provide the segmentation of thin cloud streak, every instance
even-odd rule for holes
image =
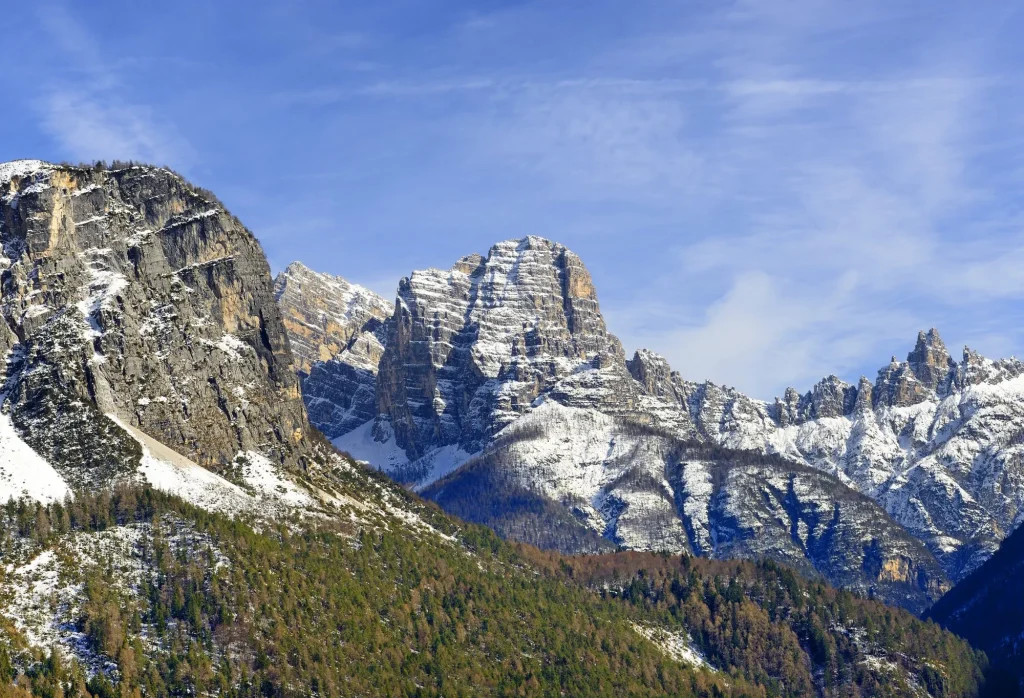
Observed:
[[[147,107],[129,102],[122,96],[125,91],[115,71],[103,59],[98,44],[63,5],[52,4],[39,7],[37,14],[41,24],[53,42],[67,57],[69,75],[62,79],[52,80],[44,86],[34,105],[40,114],[43,127],[70,158],[82,161],[118,159],[170,164],[187,171],[194,158],[193,149],[169,125],[160,123]]]

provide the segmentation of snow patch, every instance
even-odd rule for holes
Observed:
[[[107,415],[140,443],[143,450],[138,472],[156,489],[178,497],[196,506],[207,510],[233,515],[254,509],[257,501],[241,488],[169,448],[153,438],[123,422],[114,415]]]
[[[6,414],[0,414],[0,503],[23,497],[27,497],[42,503],[49,503],[63,500],[71,495],[71,491],[67,484],[50,463],[40,456],[25,443],[15,429],[10,416]]]
[[[311,506],[315,503],[310,496],[293,482],[283,477],[277,467],[267,458],[261,454],[253,451],[240,452],[236,458],[242,461],[241,469],[243,480],[258,493],[277,499],[291,506],[298,507]]]
[[[380,470],[391,472],[408,464],[409,460],[404,450],[397,444],[394,434],[390,429],[386,429],[387,437],[384,441],[379,441],[374,433],[375,420],[370,420],[352,431],[337,438],[332,441],[333,445],[340,450],[349,454],[356,460],[370,465]]]
[[[244,354],[248,352],[249,347],[243,340],[232,334],[226,333],[220,338],[216,342],[204,339],[199,340],[204,344],[217,349],[228,355],[231,361],[242,361],[244,358]]]
[[[676,661],[700,668],[714,670],[694,645],[686,633],[672,631],[662,628],[632,622],[631,626],[639,634],[650,641],[668,657]]]
[[[0,183],[6,184],[15,178],[25,177],[34,174],[38,172],[52,169],[53,165],[44,161],[29,159],[23,159],[0,163]]]

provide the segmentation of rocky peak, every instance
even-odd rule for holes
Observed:
[[[926,332],[919,332],[915,348],[908,356],[908,363],[915,376],[926,389],[943,394],[948,390],[947,382],[951,370],[955,365],[936,329],[932,328]]]
[[[314,364],[330,360],[345,350],[354,339],[362,338],[364,343],[352,347],[375,368],[382,346],[379,351],[362,335],[375,333],[383,338],[383,323],[393,312],[393,304],[377,294],[341,277],[313,271],[300,262],[293,262],[274,280],[274,294],[283,315],[298,370],[307,375]]]
[[[83,485],[138,466],[139,447],[107,414],[203,465],[220,468],[242,452],[256,451],[288,466],[302,467],[310,447],[304,437],[308,427],[282,321],[274,300],[268,266],[256,238],[209,193],[195,187],[171,171],[154,167],[76,167],[20,160],[0,167],[0,242],[3,248],[0,349],[6,357],[5,409],[24,440],[74,484]]]
[[[589,272],[578,257],[564,246],[537,236],[496,243],[484,258],[475,254],[461,259],[449,270],[419,270],[400,282],[397,310],[388,324],[387,346],[381,361],[376,390],[378,414],[389,420],[399,445],[415,459],[432,446],[457,443],[472,451],[481,446],[487,437],[519,416],[543,393],[579,369],[588,369],[566,393],[589,401],[607,374],[601,366],[618,363],[620,373],[626,375],[621,344],[607,332]]]
[[[860,376],[856,390],[856,397],[854,407],[854,413],[861,414],[871,410],[873,406],[873,385],[870,380],[865,376]]]
[[[275,294],[282,313],[302,380],[303,397],[311,423],[330,438],[334,438],[375,417],[374,388],[378,364],[383,353],[386,340],[385,322],[395,310],[393,304],[369,290],[340,277],[313,271],[298,261],[288,266],[275,280]]]
[[[787,388],[782,399],[776,398],[772,413],[779,425],[801,424],[810,420],[831,417],[838,417],[850,414],[853,410],[857,400],[857,389],[833,375],[832,375],[820,381],[806,394],[800,395],[794,387]]]
[[[815,419],[844,416],[852,412],[856,402],[856,389],[833,374],[815,384],[810,395],[810,416]]]
[[[635,352],[633,358],[627,362],[627,368],[634,379],[641,384],[648,394],[666,397],[675,397],[676,391],[673,382],[673,378],[678,378],[678,374],[674,373],[665,357],[646,349],[640,349]]]
[[[956,366],[937,331],[933,329],[919,332],[915,347],[909,354],[906,362],[899,362],[894,355],[889,365],[880,370],[873,391],[874,405],[897,406],[908,406],[948,394],[956,370]]]

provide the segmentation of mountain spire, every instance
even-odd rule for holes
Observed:
[[[908,361],[910,368],[920,383],[930,390],[940,392],[947,381],[951,369],[956,367],[935,327],[926,331],[919,332],[915,348],[908,356]]]

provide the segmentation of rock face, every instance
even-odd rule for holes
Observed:
[[[553,390],[560,392],[567,403],[602,405],[611,411],[629,409],[634,388],[625,371],[621,345],[606,329],[589,274],[578,257],[563,246],[534,236],[496,244],[485,258],[476,254],[459,260],[449,271],[425,270],[401,281],[395,314],[388,324],[387,346],[381,361],[376,386],[377,412],[394,435],[396,444],[413,460],[438,447],[454,445],[469,453],[482,449],[493,435],[525,413],[540,395]],[[627,387],[625,394],[614,394],[608,383],[619,383]]]
[[[274,295],[281,310],[290,341],[297,372],[308,375],[314,365],[332,360],[343,354],[347,354],[351,363],[364,365],[375,369],[384,348],[381,342],[383,322],[393,314],[394,304],[367,289],[336,276],[315,272],[299,262],[293,262],[274,279]]]
[[[290,265],[274,280],[274,293],[282,313],[302,382],[303,396],[311,423],[329,438],[335,438],[354,429],[377,415],[374,388],[378,366],[387,337],[384,322],[394,311],[394,305],[367,289],[337,277],[312,271],[296,261]]]
[[[767,555],[865,591],[873,590],[910,607],[921,609],[950,584],[933,554],[834,467],[811,467],[804,457],[773,458],[768,437],[789,426],[813,424],[876,408],[856,389],[831,376],[804,396],[791,391],[773,406],[713,384],[686,382],[658,355],[641,350],[627,363],[619,341],[606,329],[589,274],[577,256],[557,243],[530,237],[496,244],[486,256],[473,255],[459,260],[451,269],[416,272],[402,281],[376,377],[374,418],[357,427],[331,431],[337,446],[383,469],[464,518],[488,523],[505,535],[566,551],[593,551],[618,546],[641,550],[685,551],[715,557]],[[337,395],[331,402],[345,406],[366,386],[343,376],[325,381]],[[692,456],[697,443],[720,449],[711,455]],[[307,393],[312,412],[318,398]]]
[[[200,464],[218,470],[243,453],[258,453],[285,468],[302,469],[309,455],[308,428],[284,326],[274,298],[268,266],[257,241],[212,195],[192,186],[168,170],[153,167],[85,168],[22,161],[0,166],[0,240],[3,250],[0,349],[7,358],[3,405],[23,439],[75,485],[84,486],[137,467],[141,446],[105,414],[141,431]]]

